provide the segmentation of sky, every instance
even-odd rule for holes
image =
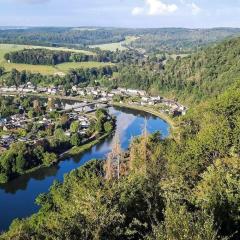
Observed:
[[[176,27],[199,28],[224,27],[240,27],[240,0],[0,0],[0,26],[91,26],[120,27],[132,27],[136,28],[143,27]]]

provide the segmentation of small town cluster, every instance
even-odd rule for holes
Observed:
[[[148,95],[146,91],[134,89],[120,88],[110,90],[100,87],[92,87],[80,88],[76,86],[73,86],[70,93],[70,96],[75,97],[79,97],[108,102],[117,101],[121,103],[125,100],[128,104],[132,105],[132,104],[144,106],[155,106],[159,107],[159,111],[173,116],[186,115],[187,108],[175,100],[169,99],[159,96],[152,96]],[[14,92],[20,94],[38,94],[59,95],[64,96],[63,86],[54,87],[36,87],[32,85],[29,81],[26,85],[22,85],[17,88],[15,86],[9,87],[0,87],[0,92],[5,93],[9,93]]]
[[[56,124],[59,119],[54,118],[48,114],[48,113],[37,117],[30,117],[27,111],[20,114],[15,114],[9,117],[5,118],[0,118],[0,130],[4,133],[0,137],[0,153],[8,149],[12,143],[19,142],[24,142],[33,145],[42,140],[50,137],[45,134],[39,135],[39,133],[52,132]],[[79,111],[79,107],[77,108],[69,108],[68,104],[66,108],[58,105],[59,104],[54,104],[54,107],[48,108],[49,113],[54,110],[53,108],[65,118],[63,121],[68,123],[70,127],[72,122],[78,122],[78,128],[76,132],[80,135],[82,139],[88,137],[87,132],[90,125],[90,122],[93,116]],[[72,131],[68,128],[64,130],[65,137],[71,137]],[[38,104],[36,99],[33,105],[37,106]],[[47,101],[53,101],[50,97]],[[82,105],[86,105],[83,102]]]
[[[149,96],[146,91],[133,89],[120,88],[109,90],[99,87],[92,87],[80,88],[76,86],[72,87],[71,92],[68,96],[64,95],[61,86],[57,87],[35,87],[30,82],[25,85],[17,88],[13,86],[11,87],[0,87],[0,93],[3,95],[7,95],[16,94],[24,96],[25,95],[32,95],[48,97],[48,103],[44,103],[47,105],[54,98],[64,99],[73,101],[72,104],[67,104],[63,105],[55,104],[48,106],[48,112],[57,111],[61,116],[64,112],[69,122],[75,121],[79,121],[79,129],[78,133],[82,136],[85,136],[88,128],[90,124],[89,113],[93,112],[100,108],[105,108],[114,103],[118,103],[125,106],[129,105],[142,106],[157,110],[163,113],[173,116],[186,115],[187,108],[176,101],[167,99],[160,96]],[[12,143],[19,141],[35,144],[39,140],[39,136],[27,130],[29,128],[29,124],[33,123],[38,125],[38,129],[43,130],[49,129],[54,126],[55,120],[51,119],[47,113],[39,117],[29,117],[28,111],[21,114],[16,114],[6,118],[0,118],[0,129],[5,133],[0,136],[0,151],[3,151],[9,148]],[[68,128],[65,132],[66,136],[70,137],[71,133]],[[39,103],[35,99],[34,104],[34,108],[37,108]],[[22,131],[22,135],[18,133]],[[23,106],[19,106],[20,109]]]

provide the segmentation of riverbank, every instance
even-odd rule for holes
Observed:
[[[60,161],[62,160],[62,159],[70,157],[81,154],[82,153],[85,151],[89,150],[92,147],[99,143],[111,134],[113,133],[111,132],[107,133],[105,133],[105,134],[97,138],[92,141],[85,144],[81,146],[77,147],[76,146],[67,151],[62,155],[61,154]]]
[[[125,103],[119,103],[114,102],[114,103],[110,104],[114,107],[128,108],[129,109],[137,110],[149,113],[155,116],[160,118],[169,124],[170,128],[170,133],[169,137],[175,138],[179,133],[179,128],[177,125],[176,121],[175,121],[166,114],[163,113],[149,107],[142,106],[129,104]]]
[[[95,138],[88,142],[78,147],[73,147],[67,151],[62,154],[59,155],[57,161],[56,161],[49,165],[48,166],[43,164],[40,165],[27,170],[22,174],[16,177],[9,179],[9,181],[0,183],[1,184],[6,184],[11,181],[17,178],[18,177],[23,176],[26,174],[32,173],[36,171],[44,168],[53,166],[64,160],[64,159],[72,157],[80,154],[88,150],[99,143],[103,140],[109,136],[113,133],[113,131],[111,132],[105,133],[102,135],[96,138]]]

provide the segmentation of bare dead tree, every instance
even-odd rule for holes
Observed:
[[[122,152],[120,144],[119,136],[120,135],[116,134],[114,140],[112,150],[112,152],[108,154],[108,156],[105,165],[106,179],[111,180],[109,179],[115,178],[119,179],[121,174],[121,162]]]

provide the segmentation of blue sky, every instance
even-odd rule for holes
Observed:
[[[127,27],[191,27],[195,28],[202,27],[240,27],[240,0],[0,0],[0,26],[104,26]]]

